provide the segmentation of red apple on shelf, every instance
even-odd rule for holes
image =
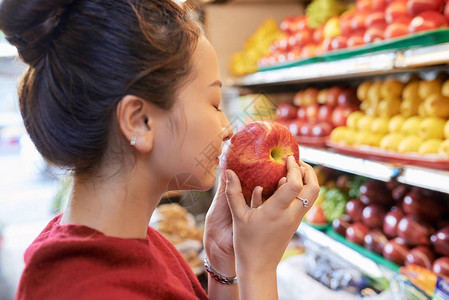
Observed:
[[[312,36],[312,40],[313,38],[314,43],[318,44],[322,42],[324,38],[324,25],[321,25],[313,31]]]
[[[341,217],[333,220],[332,223],[332,227],[335,232],[343,236],[347,235],[346,234],[346,230],[351,226],[351,218],[347,215],[342,215]]]
[[[343,36],[347,36],[347,37],[351,36],[352,30],[351,24],[352,18],[355,14],[354,10],[350,12],[342,14],[340,18],[340,28]]]
[[[295,136],[299,136],[300,134],[300,130],[306,123],[307,125],[307,121],[303,120],[295,119],[296,120],[292,120],[289,122],[288,129],[291,133],[291,134]]]
[[[387,187],[385,183],[380,181],[374,180],[367,180],[360,188],[360,200],[366,205],[374,204],[378,204],[386,206],[390,206],[394,204],[390,191]]]
[[[345,211],[346,209],[346,214],[349,215],[354,222],[358,222],[362,221],[362,213],[365,206],[360,200],[361,199],[351,199],[353,200],[349,200],[346,204]]]
[[[403,238],[407,245],[413,246],[420,245],[430,245],[430,238],[434,231],[433,227],[428,223],[424,221],[415,218],[411,216],[404,216],[399,222],[397,229],[397,233],[399,237]]]
[[[385,17],[385,12],[383,11],[373,11],[366,16],[365,23],[366,28],[370,28],[371,26],[382,25],[386,24]]]
[[[442,228],[433,235],[431,236],[430,240],[434,250],[439,254],[446,256],[449,256],[449,226],[447,226]]]
[[[351,27],[352,31],[358,31],[356,30],[366,29],[365,20],[368,14],[367,12],[358,11],[351,19]]]
[[[303,30],[296,33],[295,32],[294,38],[296,41],[295,46],[300,47],[301,47],[313,42],[313,33],[309,30]]]
[[[326,104],[327,100],[328,94],[327,95],[329,89],[325,88],[326,89],[321,89],[318,94],[317,98],[317,102],[320,104]]]
[[[312,129],[312,136],[319,137],[324,137],[329,136],[332,131],[333,128],[329,122],[323,121],[319,121],[319,122],[313,125],[311,131]]]
[[[331,41],[332,43],[332,38],[325,38],[322,42],[320,46],[318,47],[317,52],[321,47],[322,54],[326,53],[332,50]]]
[[[305,221],[311,224],[322,225],[322,224],[326,224],[328,223],[323,210],[321,206],[317,205],[313,205],[315,206],[312,206],[305,216]]]
[[[372,0],[371,5],[371,9],[374,11],[382,11],[382,13],[386,9],[388,2],[387,0]]]
[[[357,36],[351,36],[347,41],[347,47],[350,48],[354,48],[365,45],[365,41],[364,41],[363,37]]]
[[[399,184],[392,189],[392,196],[395,201],[398,202],[402,201],[406,195],[410,192],[410,187],[406,185],[402,184]]]
[[[304,91],[302,90],[299,91],[294,94],[293,104],[299,107],[300,107],[305,104],[303,102],[303,97]]]
[[[365,207],[362,212],[362,222],[371,228],[382,228],[384,220],[384,218],[386,214],[386,210],[384,207],[377,204],[372,204]]]
[[[283,32],[290,33],[291,33],[291,23],[294,21],[295,17],[291,16],[287,17],[280,23],[280,28]]]
[[[402,1],[394,1],[389,3],[385,11],[385,17],[388,24],[392,23],[397,20],[403,18],[409,18],[408,10],[407,7],[407,3]]]
[[[242,126],[231,138],[230,145],[225,155],[222,166],[224,170],[229,169],[233,170],[237,175],[241,182],[243,195],[249,204],[252,192],[256,186],[261,186],[263,190],[262,194],[264,199],[269,198],[276,189],[280,178],[286,176],[287,170],[287,157],[293,155],[298,162],[299,158],[299,151],[298,144],[294,136],[285,127],[278,123],[271,121],[257,121]]]
[[[345,105],[343,106],[337,106],[334,110],[332,114],[332,118],[331,120],[334,127],[345,126],[346,124],[347,117],[353,112],[359,109],[358,108],[358,107],[350,105]]]
[[[425,31],[434,30],[443,27],[447,27],[447,21],[441,13],[434,11],[426,11],[419,14],[410,21],[409,30],[411,33]]]
[[[321,121],[325,121],[330,122],[334,108],[334,107],[325,104],[320,106],[318,114],[318,120]]]
[[[336,106],[338,103],[338,99],[339,95],[345,90],[341,87],[337,86],[332,86],[334,87],[329,88],[327,95],[327,100],[326,104],[332,106]]]
[[[306,44],[302,49],[299,56],[300,59],[306,59],[308,58],[317,56],[317,46],[314,44]]]
[[[293,49],[287,52],[287,61],[296,61],[300,59],[301,59],[301,55],[302,49]]]
[[[381,41],[385,39],[384,33],[385,31],[385,27],[375,26],[374,26],[367,29],[364,36],[364,42],[367,44]]]
[[[358,222],[357,222],[348,227],[346,231],[346,239],[352,242],[363,246],[365,237],[369,232],[370,231],[369,227],[362,223]]]
[[[405,265],[409,265],[413,264],[426,268],[430,270],[432,269],[432,265],[435,258],[435,257],[433,253],[429,247],[419,246],[418,247],[411,249],[409,253],[406,255],[405,264]]]
[[[408,12],[411,16],[415,16],[422,12],[427,11],[434,11],[441,12],[443,8],[444,4],[444,0],[408,0],[407,5]]]
[[[309,105],[317,102],[317,99],[319,91],[317,88],[310,87],[305,90],[304,89],[303,100],[303,105]]]
[[[372,1],[370,0],[356,0],[356,7],[357,11],[370,11],[372,8]]]
[[[449,2],[446,2],[444,9],[444,10],[443,14],[447,22],[449,22]]]
[[[321,106],[317,103],[313,103],[305,107],[306,111],[306,116],[308,120],[313,121],[317,121],[318,119],[318,115],[320,107]]]
[[[285,103],[281,103],[283,104],[279,104],[276,110],[276,116],[278,119],[282,119],[286,120],[295,119],[297,115],[297,107],[291,104]]]
[[[312,136],[312,129],[314,124],[312,123],[306,123],[300,128],[299,135],[302,136]]]
[[[404,213],[399,209],[395,208],[393,210],[393,208],[385,215],[384,219],[383,228],[384,233],[390,238],[393,238],[397,236],[397,228],[400,220],[404,217]]]
[[[438,275],[449,276],[449,257],[440,257],[434,261],[432,268],[433,272],[434,272]]]
[[[369,250],[380,255],[382,255],[384,246],[385,246],[388,241],[386,237],[382,231],[378,229],[373,229],[365,236],[364,241],[364,247]]]
[[[445,207],[444,203],[437,198],[431,197],[425,195],[419,190],[414,190],[405,195],[403,200],[402,207],[405,213],[411,215],[424,219],[431,221],[437,220],[441,218],[445,213]]]
[[[333,38],[332,38],[331,42],[331,46],[332,50],[336,50],[346,48],[347,46],[347,37],[343,36],[337,36]]]
[[[297,118],[300,120],[307,120],[306,106],[302,106],[298,108],[297,113]]]
[[[347,105],[359,106],[360,104],[360,102],[357,96],[357,94],[356,89],[352,88],[347,88],[340,93],[337,100],[338,104],[342,106]]]
[[[408,247],[402,243],[402,241],[397,239],[393,239],[389,241],[385,245],[383,249],[382,255],[387,259],[398,265],[404,265],[405,259],[409,251]]]
[[[385,30],[385,39],[390,39],[397,38],[403,36],[405,36],[409,34],[409,25],[407,25],[399,23],[391,23],[393,24],[389,24]]]

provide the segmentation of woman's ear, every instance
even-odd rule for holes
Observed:
[[[126,95],[119,102],[116,110],[118,123],[120,130],[124,136],[135,149],[140,152],[145,153],[149,152],[152,150],[154,139],[154,128],[152,128],[152,123],[151,104],[139,97],[132,95]]]

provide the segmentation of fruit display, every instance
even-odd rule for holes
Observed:
[[[345,126],[348,115],[353,112],[358,110],[360,102],[357,97],[355,89],[341,86],[332,86],[332,87],[319,90],[313,87],[298,91],[295,95],[291,103],[283,103],[278,106],[276,112],[277,121],[284,125],[294,136],[301,137],[327,137],[335,127]]]
[[[330,51],[342,49],[353,49],[369,44],[395,39],[420,32],[435,30],[448,27],[449,17],[449,6],[445,0],[396,0],[392,1],[380,0],[355,0],[355,6],[350,6],[343,12],[344,6],[336,0],[314,0],[306,9],[306,15],[286,18],[280,26],[284,34],[271,45],[269,54],[261,58],[258,62],[259,66],[263,68],[323,55]]]
[[[248,40],[245,44],[243,50],[233,54],[230,64],[230,71],[235,76],[240,76],[256,72],[258,69],[258,60],[269,53],[269,48],[273,41],[278,40],[282,34],[275,20],[270,18],[260,25],[257,30]]]
[[[374,180],[367,180],[360,188],[360,194],[358,198],[351,199],[347,202],[345,215],[333,221],[332,225],[335,232],[343,236],[349,241],[356,243],[398,265],[417,265],[445,276],[449,275],[446,268],[449,256],[449,208],[447,196],[436,192],[400,184],[385,183]]]
[[[297,162],[299,159],[299,152],[298,145],[295,139],[287,129],[279,123],[272,121],[256,121],[243,126],[232,136],[230,145],[226,151],[222,166],[224,170],[230,169],[234,171],[241,180],[242,190],[244,196],[249,204],[254,189],[259,186],[263,188],[262,193],[263,200],[269,198],[278,187],[279,180],[287,175],[287,157],[292,155]]]
[[[449,158],[449,79],[443,76],[439,76],[430,80],[425,80],[413,77],[407,82],[402,82],[396,79],[389,79],[382,81],[365,81],[357,87],[357,97],[361,101],[360,110],[352,113],[348,116],[346,125],[334,129],[329,137],[331,141],[338,144],[360,148],[372,147],[384,151],[405,154],[431,155],[445,159]]]

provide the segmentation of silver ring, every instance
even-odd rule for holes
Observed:
[[[300,200],[303,204],[304,207],[308,207],[308,200],[300,197],[298,196],[294,198]]]

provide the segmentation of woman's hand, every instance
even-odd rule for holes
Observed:
[[[254,189],[251,202],[253,207],[248,207],[243,196],[239,179],[232,170],[226,170],[226,187],[225,191],[233,219],[233,243],[237,260],[237,268],[238,274],[261,274],[268,273],[273,274],[290,240],[297,229],[304,215],[313,204],[319,194],[319,185],[314,170],[307,164],[300,162],[301,168],[296,162],[292,155],[288,160],[287,165],[288,171],[287,176],[273,195],[262,204],[262,188],[258,186]],[[308,207],[304,207],[303,202],[297,199],[298,196],[309,201]]]
[[[236,275],[235,268],[235,258],[233,245],[232,220],[231,213],[227,201],[225,191],[226,184],[224,173],[220,178],[217,192],[207,213],[205,221],[204,244],[205,251],[211,265],[215,270],[221,274],[229,277],[233,277]]]

